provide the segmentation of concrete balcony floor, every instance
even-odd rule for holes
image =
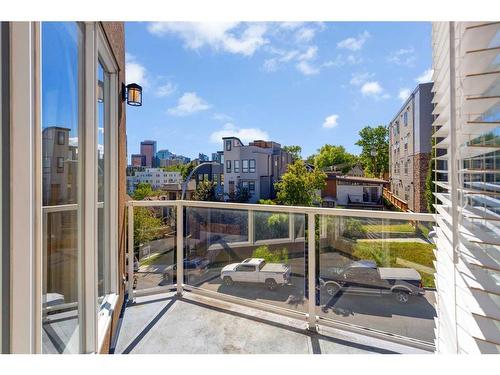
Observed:
[[[312,333],[306,330],[305,321],[290,318],[197,295],[187,293],[180,299],[172,292],[153,296],[139,297],[124,309],[112,344],[111,353],[122,354],[213,354],[231,353],[252,354],[346,354],[379,353],[427,353],[427,352],[382,340],[361,335],[322,327],[319,333]]]

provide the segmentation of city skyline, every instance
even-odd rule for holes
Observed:
[[[230,24],[182,23],[127,23],[127,81],[141,84],[145,90],[143,107],[127,109],[129,156],[139,150],[135,148],[143,139],[156,139],[159,146],[194,159],[199,151],[208,155],[221,149],[223,136],[238,136],[245,143],[258,139],[272,140],[283,145],[300,145],[303,149],[302,156],[306,157],[326,143],[342,145],[351,153],[360,153],[356,144],[359,130],[365,126],[387,125],[416,84],[430,80],[431,53],[430,24],[421,22],[358,22],[328,23],[248,23]]]

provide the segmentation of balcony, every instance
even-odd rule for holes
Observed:
[[[433,215],[395,212],[185,201],[129,201],[128,206],[128,300],[113,347],[116,353],[154,352],[165,353],[184,352],[213,353],[236,352],[260,353],[269,352],[410,352],[433,351],[435,310],[434,275],[434,245],[426,238],[434,222]],[[239,338],[249,341],[250,348],[235,345]],[[284,340],[289,344],[276,350],[276,345]]]

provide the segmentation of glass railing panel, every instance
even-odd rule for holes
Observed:
[[[176,283],[176,207],[154,206],[156,207],[134,207],[134,290],[142,290],[171,285]]]
[[[339,321],[433,343],[434,337],[435,298],[434,289],[434,245],[429,238],[432,234],[432,223],[387,219],[331,216],[321,215],[319,222],[319,232],[317,236],[319,245],[318,288],[319,304],[317,310],[320,317]]]
[[[230,209],[186,207],[185,254],[185,283],[206,290],[303,312],[307,306],[305,295],[305,268],[304,215],[300,214],[279,213],[268,211],[250,211],[242,209]],[[292,222],[299,223],[298,233],[302,232],[302,237],[295,237]]]

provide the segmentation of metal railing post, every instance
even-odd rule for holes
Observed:
[[[133,294],[134,284],[134,208],[131,203],[128,207],[128,265],[127,269],[128,277],[128,283],[127,287],[128,291],[128,297],[129,301],[133,302],[134,298],[134,292]]]
[[[176,251],[177,255],[177,262],[176,260],[177,268],[177,284],[176,288],[177,292],[177,296],[182,296],[183,290],[184,272],[183,268],[184,262],[183,263],[184,255],[184,233],[183,229],[184,217],[183,207],[182,201],[178,201],[176,209],[177,209],[176,222],[176,235],[177,247]]]
[[[254,222],[255,218],[254,211],[252,210],[248,210],[248,240],[251,245],[255,244],[255,224]]]
[[[312,331],[317,331],[316,320],[316,259],[315,236],[315,213],[308,213],[308,284],[308,329]]]

